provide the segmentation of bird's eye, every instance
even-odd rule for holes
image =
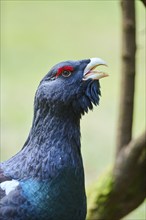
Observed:
[[[62,72],[62,76],[67,77],[69,77],[71,75],[71,71],[65,70]]]

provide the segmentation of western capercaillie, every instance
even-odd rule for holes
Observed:
[[[62,62],[54,66],[42,80],[36,92],[34,103],[34,116],[31,129],[27,139],[22,149],[14,156],[1,164],[1,170],[0,174],[1,184],[1,208],[0,219],[5,220],[85,220],[86,214],[86,198],[84,182],[84,172],[81,153],[80,138],[80,122],[81,116],[95,105],[99,104],[100,88],[99,79],[108,75],[107,74],[94,69],[100,65],[107,65],[104,61],[99,58],[92,58],[78,61],[68,61]]]

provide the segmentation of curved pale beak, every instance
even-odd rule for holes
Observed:
[[[107,73],[97,70],[95,70],[95,68],[101,65],[107,66],[106,62],[103,60],[99,58],[91,58],[90,61],[86,67],[84,71],[83,78],[83,80],[89,80],[87,79],[97,80],[101,79],[101,78],[109,76]]]

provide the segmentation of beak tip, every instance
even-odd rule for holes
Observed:
[[[102,60],[104,59],[98,58],[90,58],[90,64],[88,65],[94,65],[92,66],[97,65],[103,65],[107,67],[108,67],[108,63],[107,65],[106,61]]]

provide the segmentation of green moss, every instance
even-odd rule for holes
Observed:
[[[113,176],[112,173],[112,168],[108,168],[106,172],[101,176],[99,178],[96,184],[92,185],[90,189],[89,189],[87,193],[88,205],[88,210],[87,219],[91,220],[91,216],[97,215],[97,209],[99,214],[103,212],[104,212],[105,206],[107,199],[107,198],[111,192],[113,188],[114,182]]]

